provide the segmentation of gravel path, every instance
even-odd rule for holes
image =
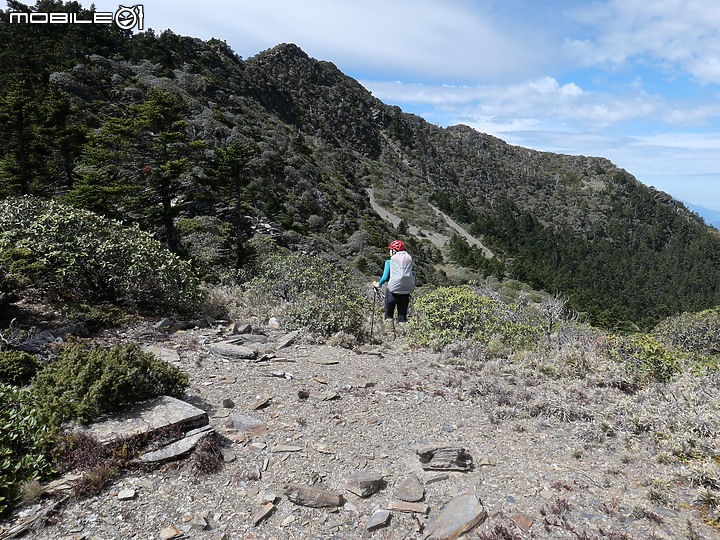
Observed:
[[[529,404],[558,395],[558,382],[523,379],[498,360],[479,367],[438,354],[409,350],[399,339],[378,349],[351,350],[302,342],[275,352],[275,358],[261,362],[225,359],[210,352],[209,344],[228,337],[221,329],[194,330],[166,336],[144,329],[111,338],[140,340],[179,352],[180,366],[191,375],[191,385],[185,400],[207,411],[221,441],[225,462],[220,472],[209,475],[198,474],[192,457],[148,472],[132,472],[92,499],[65,502],[44,527],[27,533],[25,538],[49,540],[160,539],[174,526],[183,538],[240,540],[377,538],[382,539],[424,538],[425,525],[451,500],[468,492],[477,495],[488,511],[488,518],[469,533],[466,538],[524,539],[528,538],[611,539],[720,539],[720,531],[705,524],[695,504],[696,490],[681,482],[682,464],[659,462],[652,444],[640,438],[598,437],[591,443],[581,436],[591,428],[591,422],[555,414],[523,415]],[[375,510],[388,507],[400,482],[413,472],[424,484],[428,514],[393,512],[388,524],[370,533],[363,528]],[[470,472],[423,471],[414,448],[431,443],[464,447],[475,460]],[[281,495],[285,482],[320,487],[344,495],[345,505],[333,509],[301,507]],[[380,472],[386,482],[382,490],[363,499],[345,490],[346,478],[360,470]],[[265,427],[250,435],[231,428],[230,416],[239,412],[262,421]],[[586,389],[589,405],[623,398],[619,391]],[[272,513],[256,525],[252,521],[272,491],[277,497]],[[32,516],[50,503],[46,501],[23,508],[20,516]],[[120,501],[118,493],[127,488],[135,490],[135,498]],[[281,334],[269,333],[269,351]],[[268,404],[254,411],[249,408],[260,399]],[[200,517],[208,522],[204,531],[195,527]],[[668,479],[661,487],[657,478]],[[650,497],[654,485],[658,494]]]

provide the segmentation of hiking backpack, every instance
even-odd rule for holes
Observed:
[[[413,272],[413,261],[411,256],[405,251],[399,251],[392,256],[390,260],[390,278],[388,282],[388,290],[397,294],[409,294],[413,292],[415,287],[415,278]]]

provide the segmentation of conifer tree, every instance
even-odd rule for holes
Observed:
[[[246,198],[245,190],[250,183],[255,165],[255,161],[259,152],[257,145],[251,142],[235,139],[226,146],[216,149],[212,166],[216,171],[218,189],[229,205],[229,218],[232,224],[233,261],[236,269],[241,268],[247,255],[245,247],[245,243],[250,234],[250,224],[246,217],[250,207]]]
[[[127,108],[121,116],[110,117],[84,148],[81,176],[68,197],[71,202],[107,214],[126,213],[125,218],[143,223],[146,227],[159,227],[163,239],[171,250],[177,251],[180,245],[174,221],[180,209],[183,194],[188,193],[187,187],[192,183],[191,173],[193,165],[199,161],[199,154],[204,144],[192,141],[187,122],[188,106],[179,95],[160,89],[151,89],[146,94],[143,102]]]
[[[31,193],[31,185],[38,169],[43,163],[37,159],[36,151],[38,144],[38,123],[36,102],[32,86],[21,80],[15,80],[10,83],[0,97],[0,145],[3,149],[3,153],[0,159],[0,195],[4,196],[13,195],[27,195]]]

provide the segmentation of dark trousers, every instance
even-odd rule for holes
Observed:
[[[397,306],[398,318],[398,322],[406,322],[408,309],[410,298],[410,294],[399,294],[393,293],[389,290],[386,290],[385,301],[385,312],[384,317],[386,320],[394,318],[394,313]]]

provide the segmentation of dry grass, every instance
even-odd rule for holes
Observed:
[[[193,455],[193,467],[196,472],[204,475],[213,474],[219,471],[223,465],[223,458],[220,449],[220,442],[217,435],[211,434],[204,438],[195,451]]]
[[[38,500],[42,496],[43,492],[43,488],[41,484],[36,480],[30,480],[23,483],[20,489],[20,495],[22,503],[32,503]]]

